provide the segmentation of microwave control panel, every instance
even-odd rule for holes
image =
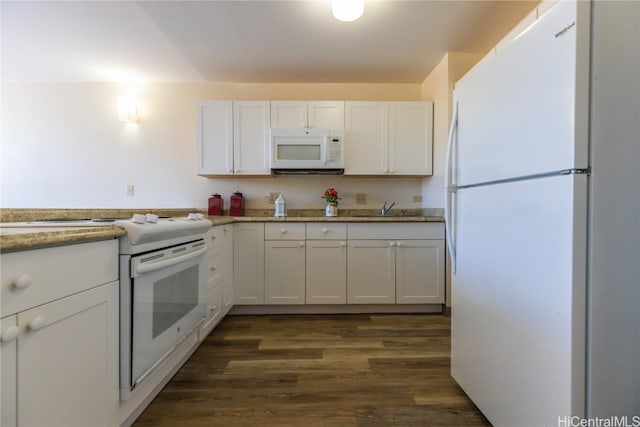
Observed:
[[[341,139],[337,137],[329,137],[329,147],[328,160],[327,158],[328,163],[336,163],[341,161]]]

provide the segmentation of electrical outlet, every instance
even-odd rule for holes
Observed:
[[[367,203],[366,198],[366,194],[364,193],[356,193],[356,204],[361,205],[365,204]]]
[[[413,202],[416,203],[422,203],[422,196],[420,195],[414,195],[413,198]]]
[[[134,195],[134,186],[135,185],[131,184],[127,186],[127,196],[129,197],[133,197]]]

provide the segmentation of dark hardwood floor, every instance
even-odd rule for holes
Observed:
[[[450,319],[443,315],[295,315],[227,316],[137,420],[135,426],[395,426],[482,426],[490,425],[450,376]]]

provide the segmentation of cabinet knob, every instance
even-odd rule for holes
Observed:
[[[387,171],[391,174],[395,173],[394,172],[394,169],[390,169]]]
[[[46,326],[46,321],[44,317],[42,316],[38,316],[34,318],[29,322],[28,327],[33,331],[37,331],[41,329]]]
[[[241,171],[238,169],[234,169],[234,173],[238,173]]]
[[[346,242],[342,241],[341,243],[340,241],[340,246],[343,247],[344,247],[348,244]]]
[[[18,336],[19,330],[17,326],[10,326],[2,333],[0,339],[3,343],[7,343],[12,342],[16,340]]]
[[[323,234],[325,234],[329,232],[329,229],[327,228],[323,228],[322,231]]]
[[[391,247],[395,247],[396,243],[394,242],[390,242],[389,245]]]
[[[280,231],[282,234],[286,233],[287,231],[287,229],[285,228],[281,228]]]
[[[28,274],[24,273],[19,276],[14,282],[14,284],[15,288],[20,289],[25,289],[32,285],[33,280],[31,276]]]
[[[300,246],[298,247],[303,247],[305,246],[305,242],[301,241],[300,241],[298,245]]]
[[[397,242],[396,245],[397,247],[401,247],[402,246],[402,242]]]
[[[227,170],[228,173],[233,173],[233,169],[230,168],[228,169]]]

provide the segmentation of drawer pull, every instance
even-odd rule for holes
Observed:
[[[10,326],[3,332],[0,339],[3,343],[7,343],[12,342],[16,340],[18,336],[19,330],[17,326]]]
[[[344,247],[348,244],[344,241],[342,241],[341,243],[340,241],[340,246],[343,247]]]
[[[25,273],[25,274],[20,275],[14,282],[14,284],[15,288],[20,289],[25,289],[32,285],[33,280],[31,276],[30,275]]]
[[[42,316],[37,316],[29,322],[28,327],[33,331],[37,331],[45,327],[46,325],[46,321],[44,317]]]

